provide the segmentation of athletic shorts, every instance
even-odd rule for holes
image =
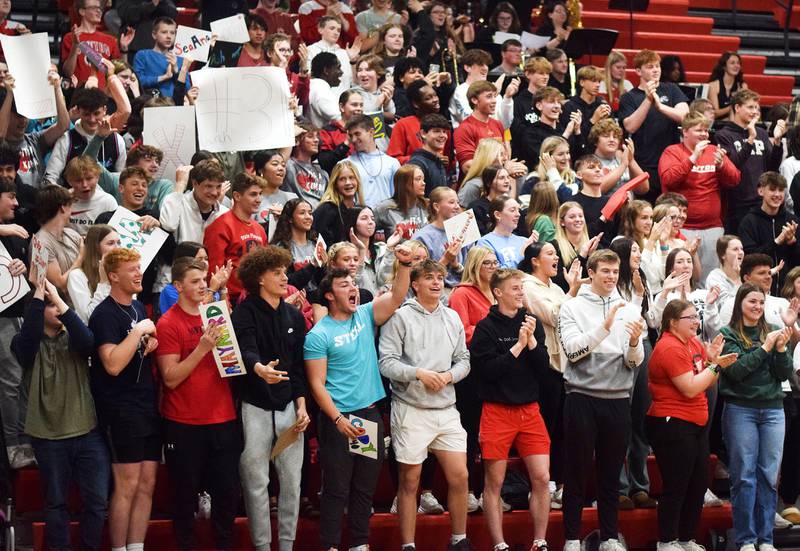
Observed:
[[[111,463],[138,463],[144,461],[155,461],[160,462],[162,458],[162,439],[159,433],[142,436],[134,436],[122,428],[111,425],[105,428],[106,437],[111,457]]]
[[[482,458],[488,460],[507,460],[510,448],[513,444],[521,458],[531,455],[548,455],[550,450],[550,439],[544,422],[541,416],[538,403],[534,403],[519,405],[506,405],[494,403],[484,403],[480,423],[479,440],[481,448]]]
[[[423,409],[415,407],[395,399],[392,403],[391,410],[391,440],[397,461],[404,464],[413,465],[421,464],[426,458],[429,450],[449,451],[453,452],[466,453],[466,432],[462,426],[459,413],[454,405],[443,409]]]

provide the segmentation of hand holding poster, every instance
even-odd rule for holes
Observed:
[[[245,368],[231,320],[226,301],[219,301],[199,306],[204,328],[212,324],[221,327],[221,332],[213,351],[214,356],[221,378],[247,374]]]
[[[158,147],[164,153],[156,178],[167,178],[175,182],[177,168],[188,165],[196,149],[195,112],[194,106],[167,106],[143,109],[144,123],[142,136],[144,144]]]
[[[377,460],[378,456],[378,446],[377,442],[378,432],[377,423],[350,414],[349,420],[352,425],[363,430],[362,434],[350,442],[349,447],[350,453],[361,455]]]
[[[142,271],[146,270],[168,237],[167,232],[156,227],[148,233],[142,231],[138,215],[120,206],[114,213],[108,223],[120,236],[120,247],[137,250],[141,256],[141,267]]]
[[[478,241],[481,236],[473,210],[470,209],[454,217],[444,221],[444,227],[448,242],[451,243],[457,239],[462,240],[462,248]]]
[[[211,32],[216,35],[217,40],[228,42],[243,44],[250,41],[249,33],[242,13],[236,15],[221,19],[210,23]]]
[[[10,271],[9,266],[13,259],[3,244],[0,242],[0,312],[6,309],[26,295],[30,289],[24,275],[12,276]]]
[[[173,52],[176,56],[203,62],[207,61],[209,56],[212,40],[212,34],[210,31],[179,25],[176,32],[175,44],[173,48]]]
[[[57,115],[54,89],[48,80],[48,74],[51,64],[48,37],[46,33],[38,33],[16,36],[0,35],[0,39],[10,74],[14,77],[14,97],[17,113],[31,119],[38,119],[50,117]]]

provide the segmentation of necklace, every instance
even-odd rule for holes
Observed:
[[[126,309],[122,308],[123,307],[112,298],[112,300],[119,310],[123,312],[131,321],[131,328],[132,330],[139,321],[138,314],[135,308],[132,308],[134,313],[134,317],[130,315]]]
[[[369,178],[373,179],[379,176],[382,172],[382,161],[383,155],[380,151],[376,151],[379,161],[379,167],[377,173],[373,174],[368,169],[367,163],[362,160],[362,154],[368,158],[373,157],[373,154],[365,154],[361,152],[356,152],[356,156],[359,162],[364,168],[364,170]]]

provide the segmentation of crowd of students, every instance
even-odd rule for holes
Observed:
[[[481,46],[495,34],[530,28],[507,1],[490,8],[483,27],[443,2],[373,0],[369,7],[328,0],[305,0],[291,17],[275,0],[263,0],[244,16],[250,40],[242,45],[215,41],[206,67],[280,67],[286,71],[296,117],[293,149],[218,153],[197,150],[190,164],[162,175],[163,150],[143,143],[143,108],[193,104],[202,93],[188,74],[204,64],[174,56],[176,8],[169,0],[121,1],[105,14],[102,0],[76,0],[74,28],[61,40],[61,64],[48,72],[58,112],[53,120],[31,121],[16,112],[14,76],[4,72],[0,101],[0,235],[10,276],[30,279],[31,293],[0,312],[0,412],[11,467],[38,465],[45,503],[46,538],[50,549],[69,549],[68,491],[74,481],[82,492],[82,547],[99,550],[106,520],[113,551],[143,550],[159,463],[167,464],[176,545],[195,549],[195,516],[211,516],[216,549],[234,547],[234,521],[243,498],[254,548],[272,548],[271,507],[277,511],[279,550],[293,549],[299,515],[319,500],[320,548],[339,549],[346,516],[350,551],[368,550],[373,495],[385,460],[391,468],[402,551],[414,550],[416,514],[450,512],[450,550],[470,550],[466,515],[482,508],[494,551],[508,549],[503,533],[503,488],[509,457],[519,456],[529,475],[533,550],[546,551],[549,510],[563,510],[565,551],[578,551],[589,477],[596,475],[601,551],[621,551],[618,510],[658,507],[658,551],[703,551],[696,539],[702,507],[722,504],[709,489],[708,458],[714,452],[730,483],[735,543],[741,551],[773,551],[773,526],[800,523],[796,378],[800,274],[796,193],[800,138],[795,109],[775,110],[764,128],[758,94],[745,86],[738,53],[721,56],[710,98],[689,101],[677,85],[682,67],[648,49],[635,54],[636,87],[625,79],[627,57],[613,51],[604,66],[573,69],[560,48],[571,30],[565,3],[545,4],[538,33],[551,38],[540,52],[526,52],[516,38],[503,41],[498,66]],[[213,350],[229,329],[202,322],[201,305],[225,300],[247,374],[223,379]],[[161,227],[170,237],[148,266],[109,223],[119,205],[135,213],[143,233]],[[446,230],[447,222],[470,208],[482,237],[467,244]],[[650,494],[646,459],[653,450],[665,485],[657,501]],[[8,1],[0,3],[0,33],[29,32],[9,19]],[[318,449],[322,488],[310,485],[311,448]],[[351,453],[371,421],[371,454]],[[447,482],[447,495],[431,493],[437,464]],[[205,24],[236,10],[204,6]],[[36,273],[34,247],[47,251],[45,274]],[[101,71],[81,49],[99,53]]]

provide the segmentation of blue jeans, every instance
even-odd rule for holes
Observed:
[[[100,550],[102,535],[107,509],[110,475],[110,458],[105,442],[98,430],[94,429],[85,435],[59,440],[33,438],[32,443],[39,467],[45,501],[46,540],[50,551],[71,550],[69,534],[69,515],[67,504],[71,483],[74,479],[80,491],[82,506],[81,524],[82,550]]]
[[[785,427],[785,416],[783,408],[763,409],[740,406],[725,402],[722,419],[723,436],[728,452],[735,542],[738,547],[747,544],[773,543],[774,520],[777,504],[777,479],[782,456]]]

